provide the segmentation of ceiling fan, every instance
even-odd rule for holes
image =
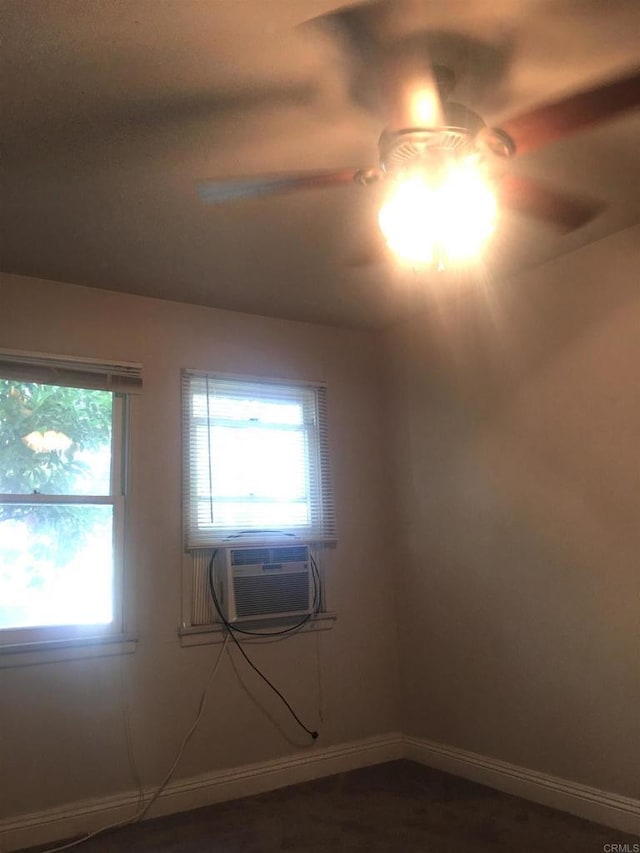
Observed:
[[[383,182],[390,195],[380,212],[379,223],[387,244],[398,255],[418,264],[466,260],[478,251],[492,229],[497,207],[507,208],[568,231],[582,227],[602,211],[602,203],[569,195],[543,182],[506,172],[503,164],[511,157],[548,145],[640,105],[640,67],[615,78],[513,116],[498,127],[488,127],[477,113],[449,98],[457,80],[451,68],[430,63],[421,34],[388,39],[385,27],[394,11],[393,3],[384,0],[342,10],[316,19],[343,38],[357,64],[368,71],[387,125],[379,138],[379,163],[365,168],[349,168],[206,180],[197,185],[202,202],[216,204],[240,199],[352,184],[367,186]]]

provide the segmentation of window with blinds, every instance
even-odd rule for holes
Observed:
[[[258,542],[267,534],[295,535],[307,542],[335,541],[335,523],[329,471],[326,396],[326,389],[323,385],[228,377],[185,370],[183,378],[184,504],[185,546],[187,551],[221,546],[242,537],[243,543]]]

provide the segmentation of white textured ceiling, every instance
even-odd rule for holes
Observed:
[[[351,186],[216,207],[202,206],[194,190],[197,178],[376,163],[380,119],[355,105],[349,94],[344,56],[334,38],[299,24],[340,5],[323,0],[0,0],[3,158],[0,162],[0,267],[9,272],[262,314],[345,325],[382,326],[410,311],[417,291],[439,284],[400,270],[389,260],[361,269],[344,264],[369,244],[374,232],[378,190]],[[460,78],[456,95],[493,124],[523,108],[587,85],[639,62],[640,4],[634,0],[477,0],[438,2],[409,1],[397,4],[399,25],[406,31],[445,30],[497,48],[506,66],[487,89],[487,68],[456,67]],[[512,168],[608,201],[607,211],[586,227],[566,237],[515,215],[504,215],[485,272],[499,276],[575,248],[640,220],[639,118],[636,113],[519,159]]]

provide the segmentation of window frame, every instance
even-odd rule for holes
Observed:
[[[0,377],[16,381],[108,391],[112,394],[110,490],[108,495],[66,495],[0,493],[0,505],[63,505],[92,506],[107,505],[113,507],[112,545],[113,567],[112,597],[113,619],[107,624],[72,624],[0,628],[0,667],[22,665],[76,657],[91,657],[103,654],[129,653],[135,649],[135,639],[129,629],[130,582],[126,572],[126,517],[127,507],[131,394],[141,389],[141,366],[128,363],[115,363],[33,354],[40,366],[35,368],[30,363],[31,354],[26,354],[24,376],[20,376],[20,353],[11,353],[10,369],[3,371],[5,351],[0,351]],[[113,372],[122,368],[135,377],[132,383],[127,377],[128,387],[120,390],[118,382],[111,382]],[[57,366],[63,359],[66,372],[59,380]],[[90,369],[92,377],[86,378]]]
[[[184,369],[182,373],[183,540],[185,553],[203,549],[212,549],[235,543],[245,545],[262,544],[266,541],[274,544],[278,541],[277,533],[281,533],[283,545],[291,541],[291,534],[306,543],[324,543],[333,545],[337,542],[328,446],[328,422],[325,383]],[[191,403],[193,397],[192,382],[200,380],[240,385],[284,388],[292,392],[300,388],[298,401],[304,408],[307,404],[302,397],[302,391],[313,392],[314,402],[313,447],[308,456],[306,477],[315,476],[317,515],[308,526],[284,525],[277,528],[274,533],[267,533],[265,526],[255,527],[255,535],[245,535],[241,540],[236,537],[238,530],[230,527],[216,535],[215,530],[206,536],[193,521],[198,516],[191,503],[198,500],[196,475],[190,466],[196,455],[191,446],[191,434],[193,423]],[[309,438],[310,428],[305,425],[305,435]],[[309,505],[315,500],[310,497]],[[252,528],[243,528],[251,532]]]

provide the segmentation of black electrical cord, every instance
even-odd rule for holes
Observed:
[[[250,666],[281,700],[287,708],[294,719],[302,729],[310,735],[313,740],[318,739],[318,732],[310,729],[303,723],[284,696],[251,660],[236,637],[234,632],[249,633],[237,628],[228,622],[220,607],[216,593],[213,577],[213,570],[214,560],[217,553],[217,548],[213,553],[209,565],[208,577],[210,593],[217,612],[227,631],[230,638],[235,644],[242,655]],[[260,634],[254,633],[255,636],[271,636],[291,632],[291,628],[287,631],[266,633]],[[317,566],[312,558],[312,568],[317,574]],[[299,628],[305,622],[301,622],[293,628]],[[304,621],[309,621],[310,613]]]

